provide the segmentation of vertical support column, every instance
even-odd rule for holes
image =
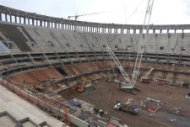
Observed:
[[[136,34],[136,29],[133,29],[133,34]]]
[[[12,15],[10,13],[9,17],[10,15],[10,21],[12,24]]]
[[[167,34],[169,34],[169,29],[167,29]]]
[[[125,33],[124,32],[124,29],[122,27],[121,29],[121,34]]]
[[[174,33],[176,33],[177,29],[174,29]]]
[[[154,29],[153,29],[153,33],[154,35],[156,30]]]
[[[130,28],[127,29],[127,34],[130,34]]]
[[[42,28],[42,20],[40,20],[40,25]]]
[[[50,27],[50,23],[51,22],[47,21],[47,27]]]
[[[100,27],[98,27],[98,33],[100,33]]]
[[[97,26],[96,28],[96,32],[98,33],[99,32],[99,28]]]
[[[16,24],[17,22],[17,16],[14,16],[15,22]]]
[[[162,34],[162,29],[160,29],[160,34]]]
[[[142,34],[143,33],[143,29],[139,29],[139,33]]]
[[[108,28],[108,33],[111,33],[111,28]]]
[[[7,23],[8,18],[7,20],[7,14],[5,14],[5,20]]]
[[[182,34],[184,34],[184,29],[182,29]]]
[[[2,13],[0,11],[0,21],[2,21]]]
[[[116,32],[116,28],[114,28],[114,35]]]
[[[34,19],[32,19],[32,24],[34,27]]]
[[[93,26],[91,26],[91,32],[93,32]]]
[[[22,24],[21,17],[19,17],[19,23]]]
[[[26,23],[26,17],[23,17],[24,23],[25,25]]]

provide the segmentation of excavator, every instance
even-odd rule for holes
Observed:
[[[83,81],[78,80],[76,85],[74,86],[73,87],[73,88],[76,92],[81,93],[85,91],[85,82]]]

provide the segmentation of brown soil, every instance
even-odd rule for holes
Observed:
[[[29,71],[18,73],[15,75],[10,76],[9,78],[18,83],[20,83],[20,85],[25,84],[34,86],[39,84],[42,81],[52,78],[56,80],[58,80],[62,79],[62,75],[54,68],[53,67],[49,68],[39,69],[35,69],[31,71]]]
[[[125,102],[129,99],[127,98],[132,98],[136,100],[140,103],[140,101],[145,99],[146,97],[150,97],[156,99],[161,100],[163,103],[171,108],[172,111],[176,107],[182,107],[182,109],[189,109],[190,101],[184,97],[189,90],[184,88],[178,88],[170,86],[164,85],[163,86],[151,84],[139,84],[138,87],[143,91],[135,95],[118,90],[118,89],[115,83],[109,83],[104,80],[100,80],[94,84],[95,90],[89,90],[91,91],[86,90],[86,92],[82,93],[78,93],[72,90],[62,93],[62,97],[68,99],[78,98],[85,101],[90,103],[105,111],[107,111],[109,116],[113,116],[119,118],[132,127],[171,127],[174,125],[171,125],[169,121],[156,117],[147,115],[150,113],[144,114],[146,113],[140,113],[139,115],[135,116],[122,112],[113,110],[113,103],[117,100],[124,102]]]

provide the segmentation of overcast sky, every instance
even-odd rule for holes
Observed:
[[[78,14],[85,14],[98,13],[94,14],[80,17],[77,19],[83,21],[100,22],[108,23],[137,24],[142,24],[144,17],[148,0],[0,0],[0,4],[6,6],[22,10],[50,16],[66,18],[73,15]],[[155,0],[150,24],[190,24],[190,0]]]

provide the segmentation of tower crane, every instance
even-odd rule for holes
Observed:
[[[104,12],[93,12],[95,13],[82,14],[78,15],[68,16],[68,19],[74,18],[74,20],[76,20],[80,17],[82,16],[86,16],[93,15],[102,14]]]
[[[135,62],[134,68],[133,70],[132,77],[130,78],[125,70],[119,61],[117,57],[109,46],[107,46],[108,51],[110,56],[111,56],[117,67],[121,73],[125,80],[126,81],[122,82],[117,80],[115,81],[119,83],[119,89],[130,91],[138,90],[138,89],[134,87],[137,81],[141,64],[142,57],[144,52],[144,48],[145,40],[146,40],[149,28],[150,21],[153,7],[154,1],[155,0],[148,0],[147,8],[146,11],[143,26],[143,31],[145,28],[147,32],[146,33],[144,37],[143,32],[142,33],[140,41],[138,46],[137,55]]]

